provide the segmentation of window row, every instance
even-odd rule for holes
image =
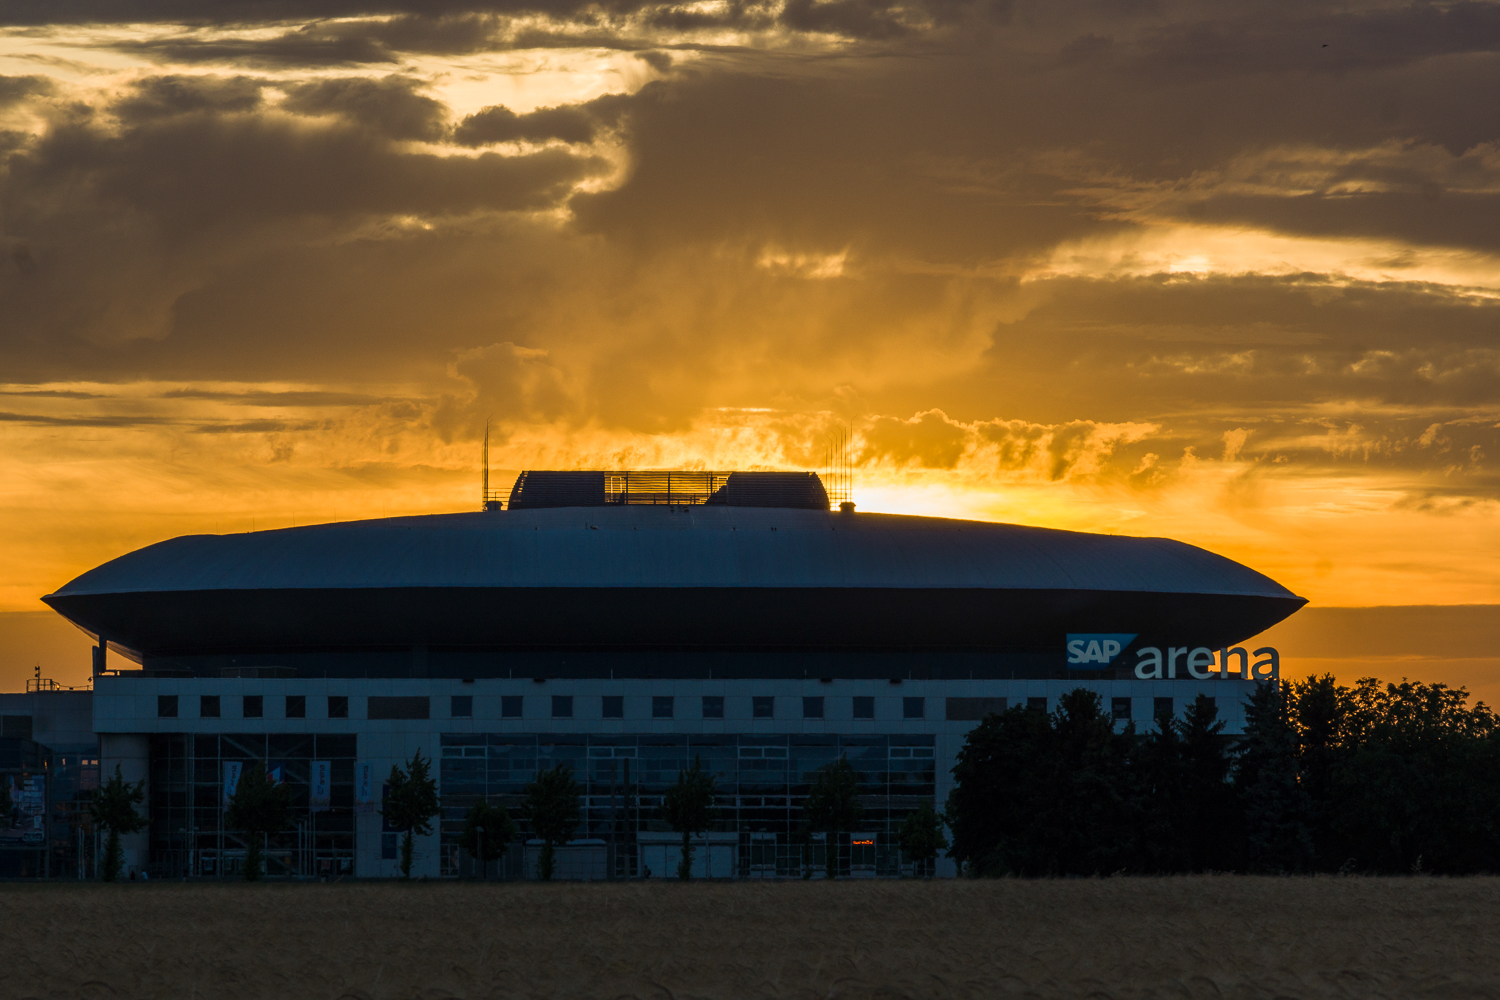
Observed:
[[[367,719],[426,719],[430,717],[430,700],[424,696],[368,697]],[[773,719],[778,717],[778,702],[795,704],[795,699],[755,695],[750,699],[752,719]],[[226,695],[199,695],[197,715],[201,718],[224,718]],[[680,699],[673,696],[652,696],[651,718],[670,719],[678,716]],[[266,718],[266,696],[246,695],[239,697],[240,718]],[[286,694],[281,706],[283,718],[294,719],[307,718],[307,696]],[[701,719],[725,719],[725,696],[714,695],[701,696]],[[559,720],[575,717],[575,695],[552,695],[550,716]],[[801,719],[825,719],[827,699],[823,696],[801,697]],[[606,695],[601,697],[601,714],[604,719],[624,719],[624,695]],[[926,717],[925,697],[902,697],[902,718],[918,721]],[[875,718],[875,699],[872,695],[852,697],[852,717],[857,720]],[[176,718],[180,715],[182,695],[158,695],[158,718]],[[525,695],[501,696],[501,718],[523,718]],[[450,697],[450,717],[466,718],[473,717],[473,696],[455,695]],[[349,718],[349,696],[327,696],[327,719]],[[954,718],[951,703],[957,699],[950,699],[949,718]],[[791,706],[783,704],[782,712]]]

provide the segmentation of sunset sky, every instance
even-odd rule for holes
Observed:
[[[173,535],[477,507],[485,420],[498,484],[525,468],[820,468],[828,435],[850,429],[858,507],[1184,539],[1250,564],[1323,608],[1473,604],[1415,676],[1496,689],[1500,560],[1500,4],[967,0],[825,0],[584,3],[564,0],[9,0],[0,5],[0,585],[0,644],[38,626],[39,597],[99,562]],[[1,655],[7,685],[33,649],[18,638]],[[1330,640],[1304,636],[1309,662],[1329,663]],[[46,673],[86,675],[81,657]]]

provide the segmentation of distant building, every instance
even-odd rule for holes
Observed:
[[[232,874],[243,855],[243,837],[223,825],[224,776],[239,761],[262,759],[293,787],[296,826],[271,842],[272,874],[392,876],[398,833],[381,825],[382,781],[415,750],[435,759],[444,811],[437,832],[419,843],[418,872],[440,878],[471,871],[457,844],[463,812],[480,795],[514,808],[539,767],[567,761],[586,787],[583,822],[561,860],[564,877],[671,876],[677,840],[660,819],[660,794],[696,756],[718,777],[717,817],[696,862],[706,875],[742,878],[794,875],[828,849],[799,816],[811,771],[846,754],[859,773],[863,820],[833,846],[851,876],[899,874],[895,830],[924,799],[942,806],[963,735],[987,713],[1011,707],[1053,708],[1064,690],[1091,687],[1118,718],[1142,724],[1207,692],[1235,732],[1256,654],[1220,652],[1283,619],[1305,602],[1259,572],[1172,540],[1095,535],[991,523],[836,511],[816,474],[528,472],[483,511],[166,540],[101,565],[45,598],[50,606],[140,668],[99,673],[90,712],[103,773],[149,780],[150,832],[130,839],[131,862],[159,876]],[[51,751],[95,760],[81,729]],[[534,852],[516,844],[502,869],[524,876]]]

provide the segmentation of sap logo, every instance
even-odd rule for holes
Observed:
[[[1214,651],[1206,647],[1168,647],[1164,655],[1162,648],[1145,646],[1138,651],[1138,661],[1133,671],[1137,679],[1176,679],[1180,662],[1192,679],[1223,679],[1233,676],[1249,680],[1268,680],[1279,679],[1280,665],[1278,650],[1272,647],[1257,648],[1253,655],[1257,658],[1252,664],[1246,649],[1239,647],[1220,649],[1216,658]]]
[[[1067,634],[1068,666],[1072,669],[1102,669],[1111,664],[1121,651],[1137,638],[1137,634],[1100,633],[1096,634]]]

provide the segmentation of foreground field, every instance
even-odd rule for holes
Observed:
[[[478,998],[482,997],[617,998],[1099,997],[1309,998],[1314,997],[1500,997],[1500,880],[1202,878],[1049,881],[729,884],[467,884],[2,886],[0,993],[13,998]]]

